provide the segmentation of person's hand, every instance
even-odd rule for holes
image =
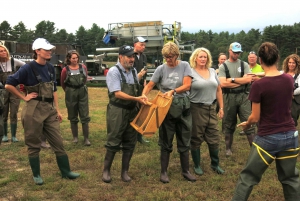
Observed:
[[[29,101],[32,99],[37,97],[38,95],[38,93],[34,92],[27,94],[24,99],[24,101],[28,102]]]
[[[218,116],[221,120],[222,119],[224,115],[224,113],[223,109],[219,109]]]
[[[170,90],[170,91],[164,93],[163,96],[167,96],[170,97],[174,94],[174,90]]]
[[[249,129],[251,126],[249,123],[248,125],[246,120],[245,122],[243,122],[237,125],[237,127],[242,127],[242,131],[243,129],[244,131]]]
[[[138,102],[141,104],[146,105],[148,104],[148,98],[143,94],[142,96],[136,97]]]
[[[256,76],[253,74],[249,74],[251,73],[247,74],[244,78],[248,81],[246,82],[251,83],[255,80],[253,78]]]
[[[62,115],[59,110],[58,112],[57,110],[57,117],[56,117],[59,122],[61,123],[62,121]]]

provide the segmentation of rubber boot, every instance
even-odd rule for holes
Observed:
[[[35,157],[29,157],[29,161],[33,175],[33,179],[36,185],[42,185],[44,183],[43,180],[40,175],[40,163],[39,156]]]
[[[46,144],[46,137],[43,133],[41,136],[41,148],[47,149],[52,148],[50,146]]]
[[[78,124],[77,123],[75,124],[71,123],[71,129],[73,137],[73,143],[78,143]]]
[[[224,174],[225,171],[219,167],[219,155],[218,157],[219,150],[217,149],[215,150],[209,149],[209,152],[211,160],[211,168],[216,172],[219,174]]]
[[[112,152],[107,150],[106,153],[104,161],[104,167],[103,171],[102,180],[103,181],[107,183],[110,183],[112,179],[111,180],[111,176],[110,171],[111,167],[115,154],[115,152]]]
[[[233,138],[233,134],[225,134],[225,138],[226,152],[226,156],[231,156],[232,154],[232,150],[231,146],[232,148]]]
[[[194,164],[194,168],[195,174],[199,175],[203,175],[203,170],[201,169],[200,164],[201,160],[200,149],[195,149],[197,150],[191,150],[191,153]]]
[[[246,135],[247,137],[247,139],[251,148],[252,144],[252,143],[254,139],[254,135],[252,134],[248,135]]]
[[[169,162],[170,154],[169,152],[165,152],[161,151],[160,162],[161,160],[161,168],[160,181],[164,183],[169,183],[169,178],[167,174],[167,171]]]
[[[16,138],[17,124],[11,124],[11,131],[12,137],[11,141],[14,142],[18,142],[20,141]]]
[[[291,201],[300,200],[300,189],[299,172],[296,166],[297,161],[297,157],[299,153],[299,148],[280,152],[276,155],[276,167],[277,171],[278,179],[281,183],[282,184],[285,201]]]
[[[90,146],[91,144],[88,138],[89,136],[89,124],[88,123],[84,123],[83,125],[82,123],[82,128],[84,139],[84,146]]]
[[[131,179],[128,175],[129,165],[131,158],[133,154],[133,152],[131,151],[125,151],[127,152],[123,152],[122,159],[122,166],[121,177],[122,181],[126,182],[130,182],[131,180]]]
[[[2,142],[8,142],[8,138],[7,135],[8,131],[7,130],[7,125],[8,127],[7,123],[4,123],[3,128],[3,133]]]
[[[79,173],[75,173],[70,170],[70,166],[68,157],[67,155],[63,155],[61,156],[56,156],[57,163],[59,168],[61,172],[62,178],[75,179],[79,177],[80,175]]]
[[[189,169],[189,151],[185,151],[187,152],[180,153],[180,160],[181,164],[182,172],[183,177],[189,181],[195,182],[196,181],[196,177],[190,174]]]
[[[241,172],[239,176],[239,178],[232,201],[247,201],[250,194],[252,190],[254,185],[257,185],[260,181],[262,176],[265,171],[273,161],[274,157],[255,144],[252,144],[256,146],[251,146],[251,150],[249,155],[248,160],[244,168]]]
[[[144,138],[139,132],[137,135],[137,141],[141,143],[142,144],[147,144],[150,142]]]

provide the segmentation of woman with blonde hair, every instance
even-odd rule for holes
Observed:
[[[299,75],[300,71],[300,57],[296,54],[292,54],[285,58],[285,60],[283,62],[282,68],[284,73],[286,73],[290,75],[294,78],[294,88],[293,97],[292,101],[291,114],[296,126],[298,125],[298,120],[300,113],[300,87],[299,89],[300,77]]]
[[[218,101],[220,108],[219,113],[219,117],[222,118],[224,114],[223,109],[223,102],[222,91],[217,74],[214,69],[211,68],[212,62],[212,58],[209,50],[203,47],[195,49],[190,58],[190,64],[192,68],[192,76],[193,78],[189,97],[191,102],[192,125],[191,152],[194,164],[195,174],[202,175],[203,171],[200,166],[201,159],[200,150],[201,144],[205,141],[208,145],[211,162],[211,168],[219,174],[223,174],[225,172],[219,166],[219,146],[220,138],[219,140],[218,120],[216,110],[216,104]]]
[[[190,102],[188,97],[191,84],[192,74],[190,66],[187,62],[178,60],[180,53],[178,46],[172,42],[168,42],[163,47],[162,54],[166,61],[165,63],[157,67],[149,83],[145,87],[142,94],[146,98],[146,96],[153,88],[156,84],[159,85],[159,90],[166,96],[174,96],[171,106],[164,120],[159,129],[159,145],[161,148],[161,154],[160,158],[161,164],[161,168],[160,181],[164,183],[169,183],[169,178],[167,174],[167,170],[169,162],[170,154],[173,150],[173,143],[174,136],[176,133],[177,145],[177,150],[180,155],[180,159],[183,177],[189,181],[196,181],[196,179],[189,171],[189,154],[191,134],[191,123]]]

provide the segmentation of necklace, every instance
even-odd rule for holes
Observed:
[[[3,64],[1,61],[1,67],[3,72],[7,72],[7,62]]]

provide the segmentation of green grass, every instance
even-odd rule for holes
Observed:
[[[249,153],[249,146],[245,136],[240,136],[237,129],[234,137],[233,148],[233,155],[226,159],[225,152],[224,138],[220,132],[220,166],[226,171],[224,175],[218,175],[210,169],[210,160],[207,145],[203,144],[201,148],[201,166],[204,172],[204,176],[197,176],[197,181],[193,183],[185,180],[181,175],[181,171],[179,155],[176,150],[176,143],[174,139],[174,150],[171,154],[168,172],[170,180],[170,184],[164,184],[159,181],[160,169],[158,138],[157,134],[151,137],[149,146],[137,144],[130,166],[129,174],[133,180],[129,183],[125,183],[120,180],[121,164],[121,153],[117,153],[111,168],[112,182],[108,184],[101,181],[105,150],[104,145],[106,141],[106,106],[108,101],[106,88],[97,88],[89,87],[89,102],[91,119],[90,126],[90,140],[93,145],[84,148],[81,128],[79,124],[79,143],[75,145],[72,142],[72,137],[64,101],[64,93],[60,87],[58,91],[60,103],[60,109],[64,118],[61,124],[61,132],[69,158],[72,171],[81,173],[81,177],[75,180],[62,179],[56,162],[54,153],[50,150],[41,150],[40,154],[41,166],[41,174],[45,184],[40,187],[34,184],[27,156],[27,149],[24,144],[23,131],[20,122],[17,135],[20,143],[2,143],[0,147],[0,201],[14,200],[35,201],[43,200],[68,201],[104,200],[111,201],[143,200],[150,201],[180,201],[185,200],[192,201],[196,200],[215,201],[226,201],[231,199],[239,174],[245,163]],[[249,200],[256,201],[284,201],[281,184],[277,181],[275,164],[273,163],[265,173],[259,185],[254,188]],[[190,171],[194,174],[192,161],[190,158]],[[149,96],[155,96],[155,90]],[[300,167],[299,161],[296,167]],[[23,103],[20,108],[19,117]]]

